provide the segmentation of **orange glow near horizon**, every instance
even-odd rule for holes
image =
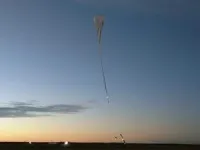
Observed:
[[[95,120],[94,122],[88,121],[84,117],[85,121],[80,117],[74,116],[68,116],[66,120],[61,116],[57,117],[51,117],[29,118],[16,118],[14,119],[10,118],[5,119],[1,119],[1,126],[0,131],[1,135],[0,137],[0,141],[16,141],[21,142],[25,141],[42,142],[53,141],[57,142],[61,141],[82,142],[114,142],[114,136],[118,136],[120,133],[118,132],[120,128],[116,124],[114,120],[114,123],[110,122],[109,126],[106,124],[102,124],[103,120]],[[179,126],[173,127],[168,126],[161,124],[162,125],[150,124],[147,125],[144,121],[138,121],[134,123],[129,122],[129,124],[125,126],[127,128],[121,128],[123,136],[127,142],[145,142],[164,141],[168,141],[170,138],[175,140],[176,136],[185,137],[180,134],[182,130]],[[120,140],[117,142],[121,142]]]

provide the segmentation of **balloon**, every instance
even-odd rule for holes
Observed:
[[[102,74],[103,79],[104,87],[106,94],[106,98],[108,101],[109,104],[109,99],[106,81],[104,70],[102,56],[101,43],[101,39],[102,31],[104,23],[104,16],[95,16],[94,19],[94,24],[96,28],[97,32],[97,36],[99,45],[99,52],[101,64]]]

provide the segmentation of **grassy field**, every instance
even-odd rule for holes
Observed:
[[[66,149],[73,150],[124,150],[122,149],[131,150],[200,150],[200,145],[191,145],[171,144],[126,144],[126,145],[119,143],[71,143],[65,147],[63,143],[55,143],[51,144],[47,143],[34,143],[30,144],[27,142],[26,144],[25,142],[23,143],[18,142],[14,143],[10,142],[4,142],[0,143],[0,150],[8,150],[12,149],[17,150],[41,150],[62,150]]]

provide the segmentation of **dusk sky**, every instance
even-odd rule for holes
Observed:
[[[200,143],[200,10],[200,0],[194,0],[0,0],[0,134],[0,141],[67,141],[74,141],[85,142],[90,141],[107,142],[114,141],[113,137],[122,133],[127,142],[156,142],[179,143]],[[103,61],[107,83],[108,91],[110,95],[110,104],[107,103],[101,72],[96,31],[93,21],[93,17],[100,14],[106,16],[102,34]]]

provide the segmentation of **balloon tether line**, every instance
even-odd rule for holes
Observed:
[[[108,104],[110,102],[109,98],[109,94],[108,93],[106,81],[104,69],[103,64],[102,51],[101,53],[102,49],[101,51],[101,45],[99,42],[99,52],[101,65],[102,75],[104,84],[104,88],[106,93],[106,97],[108,101]]]

